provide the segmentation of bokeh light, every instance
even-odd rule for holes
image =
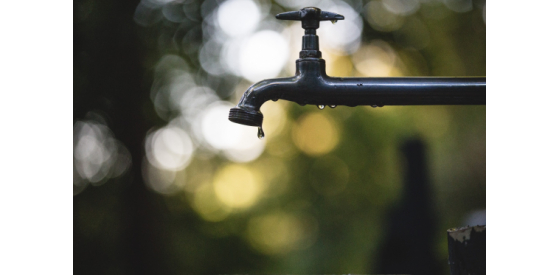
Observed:
[[[365,77],[381,77],[398,76],[398,74],[395,70],[396,56],[395,52],[389,44],[381,40],[376,40],[362,47],[353,55],[353,61],[358,72]]]
[[[159,117],[167,121],[171,120],[180,112],[184,110],[189,110],[192,114],[191,108],[185,109],[183,105],[183,97],[187,96],[200,91],[196,90],[196,86],[195,81],[189,71],[189,67],[183,58],[177,55],[169,54],[161,57],[155,67],[155,78],[151,88],[150,95],[154,105],[155,110]],[[209,101],[218,100],[213,91],[207,91],[205,99]],[[193,103],[201,103],[199,98],[192,100]],[[186,107],[193,107],[192,103]],[[203,89],[209,89],[205,87],[200,87]]]
[[[353,53],[359,48],[361,40],[361,36],[363,28],[363,21],[358,12],[344,1],[334,0],[336,1],[325,1],[321,2],[322,9],[344,15],[344,24],[341,23],[333,24],[327,21],[323,21],[320,27],[317,31],[317,35],[321,38],[321,48],[328,50],[328,49],[344,53]]]
[[[251,33],[256,27],[260,20],[260,13],[259,8],[255,2],[251,0],[229,0],[222,3],[218,9],[217,18],[220,28],[228,35],[233,37]]]
[[[203,112],[206,107],[215,102],[219,101],[219,98],[216,94],[211,88],[207,87],[201,87],[197,86],[192,88],[188,90],[183,90],[183,94],[178,101],[179,103],[179,108],[185,120],[190,122],[195,120],[198,115]],[[176,96],[175,98],[180,97]]]
[[[264,189],[263,181],[259,178],[258,174],[245,166],[242,166],[237,164],[233,164],[224,167],[217,173],[213,181],[213,185],[217,198],[225,205],[232,208],[247,208],[255,203]]]
[[[318,156],[326,154],[335,148],[339,141],[339,128],[335,121],[328,115],[317,112],[311,112],[313,113],[308,113],[299,118],[293,129],[292,136],[294,143],[300,150],[309,155],[314,156]]]
[[[79,123],[76,125],[79,130],[79,137],[74,152],[74,158],[78,161],[77,170],[80,175],[93,183],[101,181],[108,173],[108,166],[104,165],[104,163],[108,162],[112,154],[111,150],[114,146],[111,140],[107,140],[103,129],[98,125],[91,123]]]
[[[387,10],[386,6],[384,5],[382,1],[377,0],[373,0],[366,4],[365,8],[365,18],[369,24],[372,28],[378,31],[389,32],[397,30],[404,24],[405,18],[398,14],[393,13]]]
[[[161,169],[171,170],[175,171],[184,169],[189,163],[194,151],[194,146],[188,134],[183,130],[174,126],[167,126],[156,131],[148,136],[146,142],[146,151],[148,159],[152,165]]]
[[[276,77],[280,72],[287,60],[289,51],[288,44],[285,38],[277,32],[268,30],[264,30],[254,34],[243,43],[239,55],[239,69],[243,77],[251,81],[256,82],[264,79]]]
[[[213,75],[219,76],[227,73],[226,67],[222,66],[223,62],[220,55],[216,54],[221,50],[222,46],[221,42],[215,38],[207,41],[200,50],[198,58],[199,58],[201,67],[207,72]]]
[[[74,179],[74,196],[85,189],[88,184],[97,185],[103,184],[107,179],[118,177],[125,173],[131,165],[131,159],[130,154],[124,145],[114,138],[112,131],[106,126],[105,121],[101,115],[94,112],[91,112],[86,115],[87,120],[77,121],[74,125],[74,159],[73,163]]]

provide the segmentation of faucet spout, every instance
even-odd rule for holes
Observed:
[[[253,85],[244,93],[237,106],[231,109],[229,115],[229,120],[233,122],[249,126],[255,126],[259,127],[262,125],[263,117],[262,113],[260,112],[260,108],[267,100],[277,100],[285,97],[282,95],[295,91],[295,87],[299,78],[297,75],[289,78],[280,78],[263,80]]]
[[[264,80],[257,83],[248,88],[241,98],[237,106],[231,109],[229,115],[229,120],[233,122],[249,126],[254,126],[261,127],[263,118],[260,108],[266,101],[282,99],[295,102],[301,105],[309,104],[309,95],[314,92],[314,87],[320,87],[323,80],[326,75],[325,70],[325,63],[323,59],[315,58],[303,58],[296,61],[296,72],[295,77],[270,79]]]

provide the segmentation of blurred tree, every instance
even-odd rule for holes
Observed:
[[[86,0],[75,2],[74,35],[74,120],[82,119],[89,111],[97,111],[107,118],[109,127],[114,131],[116,138],[124,143],[130,152],[132,165],[128,174],[106,188],[89,190],[80,197],[76,197],[74,203],[74,264],[76,272],[93,274],[106,273],[159,273],[167,270],[161,259],[161,218],[158,214],[162,210],[157,204],[159,199],[145,188],[142,181],[141,165],[144,154],[144,138],[146,133],[153,124],[152,112],[148,104],[151,74],[142,65],[147,48],[141,46],[137,37],[138,28],[131,19],[138,1],[90,1]],[[86,232],[92,228],[91,215],[98,216],[96,232]]]

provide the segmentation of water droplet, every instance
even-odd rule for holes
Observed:
[[[371,107],[375,108],[379,106],[376,105],[371,105]]]
[[[337,20],[331,20],[332,24],[336,24],[337,22]]]
[[[329,105],[330,108],[335,108],[338,106],[336,105]]]
[[[260,127],[259,125],[258,130],[258,137],[259,139],[263,139],[265,136],[264,132],[261,125]]]
[[[278,102],[278,98],[273,98],[272,101],[276,102],[277,100]]]
[[[325,107],[325,105],[317,105],[317,107],[321,110],[323,110]]]

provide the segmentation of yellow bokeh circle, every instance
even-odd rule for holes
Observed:
[[[339,141],[339,129],[337,123],[329,116],[323,113],[314,112],[312,113],[308,113],[299,118],[296,124],[292,129],[292,137],[295,144],[301,151],[310,156],[318,156],[326,154],[335,148]]]
[[[254,204],[263,190],[263,183],[254,171],[245,166],[236,164],[230,164],[221,169],[214,178],[213,185],[216,196],[222,203],[229,207],[236,208],[246,208]]]

